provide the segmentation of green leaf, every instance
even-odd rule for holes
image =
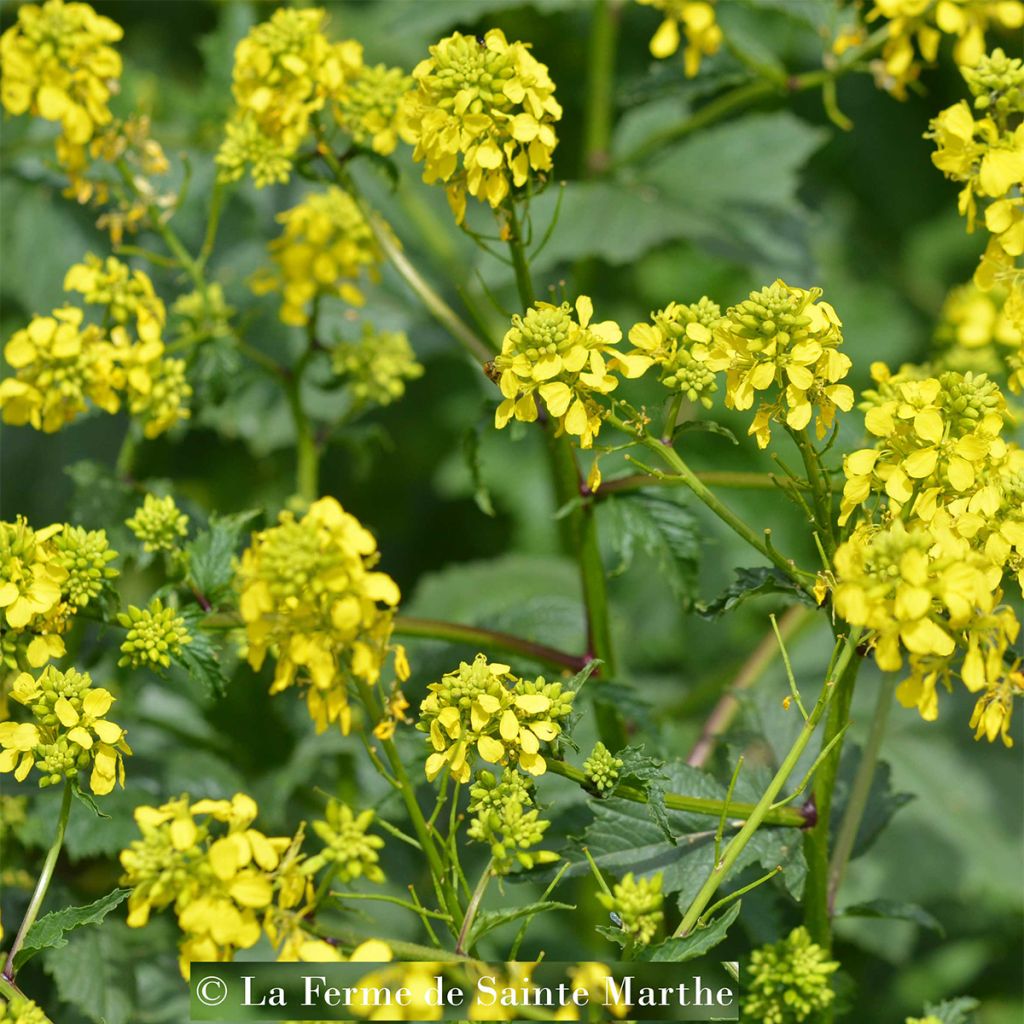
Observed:
[[[470,932],[468,947],[474,946],[478,940],[491,931],[508,923],[525,918],[530,919],[542,913],[555,910],[575,910],[576,906],[556,901],[539,901],[528,905],[496,911],[483,911],[477,914]]]
[[[189,582],[200,596],[211,605],[216,605],[230,594],[233,575],[233,561],[243,532],[247,524],[259,514],[259,510],[248,510],[231,515],[211,517],[209,528],[198,535],[186,548],[188,563]]]
[[[864,814],[861,820],[850,859],[855,859],[868,851],[899,810],[915,799],[913,794],[905,792],[894,792],[892,785],[890,764],[885,761],[879,761],[872,782]],[[852,743],[844,749],[833,794],[834,822],[842,820],[854,776],[861,759],[861,747]]]
[[[68,942],[67,935],[82,926],[99,923],[126,899],[131,892],[130,888],[117,888],[110,893],[85,906],[64,908],[39,918],[31,927],[15,959],[15,968],[19,969],[34,955],[44,949],[57,949],[66,946]]]
[[[109,819],[109,815],[105,813],[100,809],[92,795],[83,789],[77,780],[73,780],[71,784],[72,795],[98,817],[102,819]]]
[[[881,899],[869,901],[849,906],[839,911],[839,916],[908,920],[945,937],[945,929],[933,915],[917,904]]]
[[[72,934],[65,947],[46,950],[43,956],[44,969],[54,978],[59,996],[96,1024],[129,1024],[136,998],[136,984],[127,947],[128,927],[119,921],[108,921],[103,927],[92,932]]]
[[[669,842],[675,844],[676,839],[671,829],[664,801],[667,780],[664,771],[664,761],[645,754],[643,745],[636,747],[628,747],[615,753],[623,763],[620,773],[620,781],[627,783],[637,783],[648,797],[647,808],[652,820],[659,828]]]
[[[227,679],[220,662],[220,653],[213,645],[210,635],[201,628],[202,615],[190,608],[182,614],[193,642],[181,646],[178,652],[172,655],[172,661],[185,670],[191,678],[202,684],[211,695],[218,698],[223,697],[226,691]]]
[[[757,567],[735,569],[736,579],[715,599],[709,603],[700,602],[696,606],[697,613],[703,618],[714,619],[734,609],[751,597],[773,594],[783,594],[796,599],[809,606],[814,607],[813,600],[803,591],[795,586],[791,580],[780,570],[774,567]]]
[[[637,959],[641,961],[660,962],[682,962],[700,957],[722,942],[727,936],[728,930],[740,913],[741,901],[737,900],[721,914],[703,927],[698,928],[686,937],[671,937],[656,945],[650,946],[639,952]]]
[[[674,431],[674,436],[677,437],[681,434],[698,431],[708,432],[726,438],[734,445],[738,445],[739,441],[733,431],[721,424],[713,420],[687,420],[679,424]]]
[[[471,476],[474,492],[474,500],[481,512],[491,518],[496,515],[490,492],[483,478],[480,451],[480,429],[474,426],[465,431],[463,435],[462,452]]]
[[[700,543],[696,520],[686,507],[664,496],[641,490],[612,496],[598,507],[604,507],[612,525],[610,534],[614,537],[621,563],[612,573],[620,575],[631,567],[637,547],[653,559],[677,599],[687,608],[691,607],[696,597],[700,550]]]
[[[951,1000],[947,1000],[937,1004],[927,1004],[925,1008],[926,1015],[937,1017],[943,1024],[974,1024],[975,1020],[974,1011],[980,1007],[979,1001],[971,997],[959,997]]]

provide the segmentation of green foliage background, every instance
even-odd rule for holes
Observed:
[[[970,277],[982,242],[964,233],[951,185],[932,166],[923,132],[931,115],[961,98],[961,82],[948,56],[923,78],[925,93],[899,104],[858,75],[840,82],[840,102],[856,128],[846,135],[829,123],[814,92],[740,115],[593,184],[580,181],[589,4],[560,0],[330,3],[333,35],[360,39],[368,60],[414,66],[431,42],[454,28],[475,32],[497,24],[548,63],[565,110],[555,173],[569,182],[556,235],[533,270],[538,283],[593,295],[598,315],[630,324],[674,299],[693,301],[705,292],[727,305],[778,275],[797,285],[820,284],[842,318],[855,388],[865,385],[871,361],[922,361],[947,288]],[[323,460],[322,487],[376,532],[386,570],[401,584],[406,612],[505,629],[571,650],[579,650],[583,619],[575,571],[562,557],[542,445],[536,436],[489,430],[495,393],[387,268],[361,316],[407,332],[427,370],[401,401],[336,440]],[[902,1021],[926,1002],[968,993],[982,999],[982,1024],[1021,1020],[1022,882],[1021,727],[1013,751],[974,742],[967,727],[971,698],[959,692],[943,699],[939,723],[895,708],[884,750],[892,793],[914,794],[867,853],[850,866],[844,904],[881,899],[919,904],[942,925],[944,935],[907,920],[843,918],[837,928],[852,1020]],[[117,885],[116,851],[134,836],[131,808],[188,790],[195,798],[247,791],[259,801],[265,831],[281,834],[321,809],[320,789],[363,803],[390,800],[353,738],[314,736],[304,710],[291,694],[274,699],[246,665],[234,669],[222,700],[176,671],[167,682],[115,669],[115,658],[89,634],[81,638],[77,661],[120,693],[119,713],[136,753],[128,764],[128,789],[103,801],[111,820],[97,821],[77,807],[48,907],[89,902]],[[706,713],[766,630],[782,600],[763,597],[714,622],[686,612],[685,605],[714,598],[751,556],[697,510],[699,567],[691,573],[685,547],[614,543],[632,513],[609,502],[601,521],[608,565],[623,568],[612,580],[613,630],[621,654],[623,697],[637,706],[647,749],[667,759],[686,756]],[[192,197],[174,223],[193,246],[201,237],[213,157],[229,102],[233,45],[270,4],[153,2],[95,4],[125,27],[124,105],[145,108],[178,174],[185,151],[193,163]],[[281,507],[292,491],[294,440],[283,397],[263,378],[214,345],[193,369],[196,414],[188,429],[140,446],[134,474],[156,491],[171,485],[192,516]],[[62,302],[62,275],[84,252],[109,250],[89,211],[63,200],[48,158],[48,125],[5,121],[0,233],[2,337]],[[23,986],[41,999],[51,983],[65,1004],[58,1020],[140,1024],[186,1018],[169,920],[133,934],[113,914],[24,969]],[[121,417],[95,416],[53,436],[6,428],[2,448],[2,515],[107,527],[126,510],[111,470],[127,424]],[[509,310],[517,308],[510,273],[454,230],[441,190],[426,188],[400,145],[398,190],[371,165],[355,171],[416,262],[458,304],[451,273],[488,313],[491,337],[500,337],[503,319],[483,297],[481,280]],[[613,156],[627,152],[739,74],[727,55],[714,59],[689,83],[675,59],[654,66],[646,47],[658,19],[651,10],[625,5],[619,42]],[[277,322],[274,296],[254,300],[246,285],[275,229],[273,217],[312,186],[297,179],[286,189],[233,189],[210,270],[242,314],[250,342],[284,360],[300,349],[299,332]],[[817,66],[829,2],[720,3],[721,22],[759,56],[793,70]],[[747,765],[769,765],[787,746],[797,720],[780,709],[786,681],[776,666],[747,699],[734,743],[750,742]],[[526,945],[583,957],[610,954],[591,926],[607,923],[581,873],[574,912],[541,917]],[[752,893],[721,952],[735,958],[796,922],[779,889]],[[692,467],[770,469],[752,444],[700,432],[684,443]],[[773,527],[781,548],[798,551],[804,542],[781,495],[735,492],[729,497],[750,523]],[[422,641],[411,645],[411,699],[467,650]],[[831,643],[816,626],[792,644],[798,680],[816,686]],[[556,829],[578,835],[589,817],[574,786],[546,779],[542,795],[556,794]],[[26,848],[46,848],[59,795],[43,791],[18,839]],[[878,676],[866,667],[858,687],[852,738],[862,739]],[[414,877],[418,868],[390,841],[384,864],[393,878]],[[470,432],[479,432],[481,479],[475,482],[462,453]],[[325,334],[357,335],[338,305],[328,305]],[[126,593],[144,599],[155,585],[145,570],[131,569]],[[380,917],[384,934],[408,935],[411,921],[398,909]],[[158,267],[153,278],[167,300],[187,288]],[[7,887],[4,920],[14,922],[27,894]],[[545,224],[555,189],[536,203],[535,221]],[[330,394],[310,392],[310,408],[330,411]],[[680,571],[673,590],[659,561]],[[698,870],[677,851],[678,871]]]

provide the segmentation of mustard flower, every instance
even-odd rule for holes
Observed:
[[[417,379],[423,375],[423,367],[418,361],[405,333],[378,331],[368,322],[364,324],[361,338],[354,342],[341,341],[331,349],[332,367],[336,375],[346,380],[348,387],[357,403],[372,403],[385,406],[402,397],[408,381]]]
[[[310,194],[303,202],[279,215],[277,219],[285,227],[282,235],[267,246],[277,272],[265,271],[255,276],[250,284],[258,295],[277,290],[283,294],[279,317],[285,323],[301,326],[309,322],[308,305],[321,295],[336,295],[351,305],[361,305],[365,299],[356,281],[364,274],[375,281],[383,257],[371,230],[356,201],[342,189],[332,186],[323,192]]]
[[[509,874],[517,864],[529,870],[536,866],[557,861],[558,855],[550,851],[531,849],[541,842],[551,822],[540,818],[540,812],[534,805],[530,783],[517,771],[506,767],[500,780],[487,770],[480,771],[470,791],[471,799],[467,811],[472,817],[467,832],[468,838],[489,845],[495,873],[502,875]]]
[[[411,72],[417,86],[403,97],[399,118],[401,137],[414,146],[413,159],[424,164],[424,182],[445,182],[450,205],[459,224],[464,221],[467,193],[498,209],[514,189],[522,188],[531,176],[551,171],[551,156],[558,142],[554,126],[563,114],[546,66],[532,56],[526,43],[508,42],[500,29],[491,29],[481,39],[456,32],[429,48],[430,55]]]
[[[90,675],[71,669],[62,673],[50,665],[37,678],[24,671],[15,679],[11,692],[12,699],[28,707],[35,720],[19,724],[9,720],[0,724],[0,772],[11,772],[22,782],[34,766],[40,778],[38,783],[43,787],[68,779],[74,779],[91,766],[90,788],[97,795],[109,794],[117,781],[124,785],[123,755],[130,754],[123,729],[105,717],[115,699],[106,689],[93,687]]]
[[[602,411],[595,397],[608,394],[618,386],[617,371],[628,377],[639,377],[652,363],[647,355],[620,352],[615,346],[621,340],[621,330],[612,320],[592,324],[593,306],[588,296],[580,296],[575,303],[575,318],[570,304],[537,303],[522,316],[513,316],[511,327],[503,339],[501,352],[490,365],[489,373],[498,382],[503,398],[495,413],[495,426],[500,430],[513,419],[529,423],[538,419],[538,399],[542,400],[549,415],[557,421],[558,432],[579,437],[581,447],[590,448],[601,427]]]
[[[335,721],[346,734],[352,722],[347,693],[349,681],[376,684],[389,650],[395,649],[395,670],[402,679],[409,675],[403,649],[390,647],[393,612],[401,594],[389,575],[373,569],[380,557],[373,536],[332,497],[316,500],[300,520],[291,511],[282,512],[277,525],[253,535],[250,547],[242,555],[237,572],[240,611],[246,627],[249,663],[258,671],[269,651],[277,662],[271,693],[277,693],[299,682],[307,688],[307,707],[319,732]]]
[[[598,901],[610,912],[616,913],[622,922],[622,929],[637,946],[647,946],[655,936],[664,918],[662,907],[663,901],[662,887],[663,877],[661,872],[638,878],[630,871],[613,887],[611,896],[602,891],[597,894]]]
[[[703,56],[712,56],[719,51],[723,38],[721,29],[717,22],[713,0],[636,0],[640,4],[652,7],[663,14],[664,18],[650,42],[650,52],[655,58],[664,59],[676,53],[684,36],[684,68],[686,76],[690,78],[697,76]]]
[[[121,882],[132,887],[127,924],[131,927],[145,927],[152,913],[173,905],[182,936],[178,966],[187,980],[192,961],[224,961],[232,959],[235,951],[255,946],[274,913],[296,906],[307,895],[308,885],[299,872],[301,833],[295,837],[269,837],[251,826],[259,811],[255,801],[242,793],[229,800],[201,800],[192,804],[186,794],[159,807],[138,806],[134,816],[142,836],[121,852],[120,860],[125,873]]]
[[[887,34],[882,54],[879,82],[900,100],[906,97],[907,86],[920,76],[921,62],[934,63],[943,35],[955,36],[954,59],[959,65],[971,65],[984,55],[986,47],[986,34],[990,24],[999,29],[1019,29],[1024,23],[1024,3],[1016,0],[909,0],[875,0],[866,20],[870,23],[880,18],[886,19]]]
[[[269,19],[256,25],[236,46],[232,90],[237,107],[226,127],[227,137],[216,158],[222,181],[238,180],[251,163],[256,187],[288,180],[296,152],[309,133],[311,117],[342,89],[347,79],[357,73],[362,64],[362,46],[353,40],[331,43],[324,34],[327,16],[322,8],[299,9],[284,7],[277,9]]]
[[[333,108],[335,119],[342,130],[361,146],[367,146],[377,153],[386,156],[393,152],[398,142],[399,110],[401,98],[413,88],[414,80],[400,68],[377,65],[364,65],[351,77],[347,79],[336,98]]]
[[[56,606],[61,599],[62,587],[67,579],[68,571],[52,555],[45,543],[62,528],[57,524],[38,531],[31,529],[23,517],[19,517],[15,523],[0,522],[0,605],[7,625],[13,629],[22,629],[36,616],[44,615]]]
[[[336,878],[344,884],[362,876],[372,882],[384,882],[384,874],[379,865],[378,851],[385,844],[382,838],[367,833],[375,815],[373,810],[366,810],[357,815],[348,805],[336,800],[329,800],[324,820],[313,821],[312,828],[324,843],[324,849],[318,854],[306,860],[302,871],[312,875],[326,866],[331,866]]]
[[[835,997],[830,977],[840,966],[838,962],[828,960],[825,950],[811,940],[807,929],[801,926],[779,941],[753,951],[745,976],[746,993],[742,1005],[743,1017],[769,1024],[799,1024],[830,1005]]]
[[[13,115],[29,113],[61,124],[62,132],[72,144],[84,144],[92,138],[98,127],[107,124],[112,117],[108,104],[111,94],[116,91],[122,68],[120,57],[111,45],[122,38],[122,29],[110,19],[99,15],[86,3],[47,0],[43,5],[25,4],[19,7],[16,22],[0,36],[0,63],[3,69],[0,94],[4,108]]]
[[[942,368],[964,372],[969,370],[996,375],[1011,368],[1010,361],[1024,343],[1024,332],[1014,323],[1006,309],[1008,296],[1007,290],[999,285],[983,292],[973,281],[951,289],[944,302],[935,334],[939,364]]]
[[[651,323],[636,323],[629,331],[629,340],[635,346],[632,355],[649,358],[659,369],[659,381],[670,390],[684,395],[692,402],[698,402],[706,408],[711,408],[712,396],[718,389],[716,375],[707,365],[713,329],[721,319],[720,307],[705,296],[696,303],[688,305],[673,303],[663,309],[651,314]]]
[[[166,312],[163,302],[156,294],[151,280],[145,272],[133,269],[112,255],[105,260],[91,253],[86,255],[82,263],[73,265],[65,275],[63,290],[80,293],[87,304],[103,306],[106,313],[113,322],[122,325],[134,321],[138,338],[145,342],[160,340],[166,320]]]
[[[446,766],[456,781],[468,782],[471,775],[471,761],[475,752],[485,761],[494,764],[514,763],[531,775],[541,775],[548,769],[540,745],[554,741],[561,732],[561,723],[570,713],[575,694],[558,683],[548,683],[541,677],[531,680],[513,676],[508,665],[489,663],[484,654],[478,654],[472,664],[462,662],[456,671],[445,674],[441,680],[428,686],[428,695],[421,704],[417,728],[428,733],[432,752],[427,759],[425,769],[428,780],[434,780]]]
[[[51,1020],[37,1004],[23,995],[13,992],[10,997],[0,996],[0,1023],[5,1024],[52,1024]]]
[[[179,509],[171,496],[160,497],[147,493],[142,503],[125,523],[138,540],[142,542],[144,550],[148,552],[173,551],[179,547],[181,540],[187,536],[189,517]]]
[[[839,382],[847,375],[852,361],[838,349],[842,343],[841,324],[832,306],[820,300],[821,290],[795,288],[778,279],[775,283],[750,294],[749,299],[729,309],[714,327],[712,345],[705,362],[709,369],[726,372],[726,405],[739,410],[751,409],[756,396],[762,399],[749,430],[762,449],[769,445],[772,422],[784,422],[791,430],[802,431],[814,416],[817,438],[823,439],[833,424],[837,409],[847,411],[853,407],[853,389]]]
[[[119,666],[166,668],[170,666],[172,658],[179,654],[184,646],[192,642],[186,623],[171,607],[165,607],[158,597],[145,610],[130,605],[127,612],[118,614],[117,620],[128,632],[120,648],[122,655],[118,662]]]
[[[54,534],[51,543],[54,553],[53,562],[67,573],[61,588],[69,603],[77,608],[82,608],[101,594],[107,582],[120,574],[108,564],[117,558],[117,552],[110,549],[105,530],[87,531],[80,527],[65,525],[60,531]]]

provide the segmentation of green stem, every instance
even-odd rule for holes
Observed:
[[[443,640],[493,650],[517,654],[548,665],[577,672],[584,668],[587,662],[585,657],[571,654],[503,632],[489,629],[409,616],[399,615],[394,618],[394,633],[401,636]]]
[[[829,867],[828,902],[829,913],[834,915],[836,898],[866,810],[898,678],[894,673],[886,673],[879,688],[878,697],[869,732],[860,760],[837,836]]]
[[[488,863],[478,881],[467,906],[465,915],[454,951],[459,954],[466,954],[466,944],[471,927],[490,881],[494,874],[494,862],[493,857]]]
[[[54,840],[48,851],[27,909],[4,965],[2,976],[8,982],[13,983],[16,975],[15,959],[37,917],[51,881],[62,846],[66,827],[70,812],[72,793],[72,782],[66,779]]]
[[[847,726],[856,677],[862,658],[858,655],[848,659],[839,674],[835,698],[830,708],[822,741],[822,748],[835,743],[820,766],[814,781],[813,794],[817,821],[805,834],[804,847],[808,868],[804,906],[804,920],[813,941],[821,945],[828,952],[831,948],[831,923],[828,905],[830,822],[832,799],[842,746],[836,739]]]
[[[451,921],[450,915],[444,913],[428,910],[411,902],[390,895],[370,893],[332,892],[331,896],[342,902],[349,900],[383,902],[392,904],[409,910],[421,917],[427,917],[444,921]]]
[[[359,205],[377,243],[394,268],[414,292],[427,310],[475,360],[485,363],[493,358],[494,350],[479,337],[422,276],[405,255],[387,223],[366,203],[353,180],[322,138],[318,151],[331,170],[339,184],[349,192]]]
[[[832,701],[833,692],[841,689],[841,681],[847,676],[847,668],[856,658],[856,646],[859,630],[848,637],[832,672],[826,680],[816,704],[787,755],[744,825],[729,844],[690,906],[675,932],[675,936],[686,936],[692,931],[719,887],[728,875],[737,859],[758,828],[764,823],[773,803],[795,767],[813,735],[820,720]]]
[[[594,0],[588,53],[584,119],[584,176],[598,176],[608,167],[612,123],[616,49],[619,24],[620,0]]]
[[[203,242],[196,262],[200,271],[204,270],[214,248],[221,215],[226,195],[225,185],[218,178],[214,184]]]
[[[668,792],[664,798],[667,809],[721,818],[726,801],[692,797]],[[803,827],[807,825],[807,819],[799,809],[783,807],[767,811],[762,819],[763,824],[793,827]],[[583,771],[560,760],[546,758],[548,770],[574,782],[589,791],[589,783]],[[645,791],[621,784],[614,788],[613,796],[639,803],[648,803],[649,799]],[[728,818],[735,820],[745,820],[753,814],[757,805],[744,802],[728,801]]]
[[[380,740],[416,834],[427,860],[430,871],[444,898],[444,904],[455,926],[461,925],[463,918],[461,906],[457,894],[446,876],[444,864],[435,844],[435,837],[428,826],[415,795],[415,788],[406,770],[393,739]],[[365,682],[359,681],[358,686],[363,704],[371,717],[377,717],[372,689]]]
[[[691,490],[697,498],[750,545],[778,568],[802,590],[809,592],[805,576],[792,560],[786,558],[760,538],[754,532],[745,522],[715,496],[672,447],[663,443],[646,432],[638,432],[611,414],[607,414],[606,420],[622,432],[635,436],[640,443],[655,453],[673,469],[680,482]]]
[[[820,535],[824,538],[829,559],[834,555],[836,545],[834,533],[832,507],[832,494],[821,461],[820,454],[814,446],[805,428],[799,432],[788,427],[788,431],[799,449],[810,488],[815,512],[816,525]]]
[[[779,490],[779,483],[774,474],[742,471],[709,471],[695,473],[696,477],[707,486],[714,486],[728,489]],[[595,497],[599,500],[607,494],[658,486],[685,486],[685,482],[677,477],[666,475],[659,477],[652,477],[643,473],[626,475],[603,482]]]
[[[296,432],[297,463],[296,468],[296,490],[300,497],[307,502],[315,502],[319,493],[319,456],[311,422],[303,407],[301,397],[301,370],[305,368],[301,359],[297,369],[284,379],[283,385]]]

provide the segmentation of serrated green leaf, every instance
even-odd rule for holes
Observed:
[[[708,619],[714,619],[732,610],[750,598],[770,594],[784,594],[809,606],[814,607],[813,600],[802,590],[796,587],[790,579],[780,570],[774,567],[756,567],[735,569],[736,579],[715,599],[709,603],[697,603],[696,610],[701,617]]]
[[[671,937],[656,945],[647,947],[638,953],[637,959],[641,961],[658,962],[682,962],[702,956],[726,939],[729,928],[740,914],[741,901],[737,900],[722,913],[702,928],[698,928],[686,937]]]
[[[192,638],[191,643],[182,645],[176,653],[172,654],[172,661],[185,670],[191,678],[202,684],[210,694],[218,698],[223,697],[226,691],[227,680],[221,665],[220,652],[214,647],[209,634],[200,628],[201,616],[191,609],[182,616],[185,620]]]
[[[472,927],[468,944],[470,948],[475,945],[478,940],[491,931],[504,925],[523,918],[531,919],[539,914],[555,910],[575,910],[576,906],[556,901],[539,901],[528,905],[496,911],[483,911],[477,914]]]
[[[615,753],[623,763],[620,773],[620,781],[627,783],[637,783],[648,797],[647,808],[653,822],[659,827],[667,840],[675,845],[676,839],[671,829],[664,800],[667,779],[663,770],[665,762],[644,753],[644,746],[628,747]]]
[[[959,997],[951,1000],[947,1000],[937,1004],[928,1004],[925,1008],[926,1015],[937,1017],[942,1024],[974,1024],[975,1020],[974,1011],[980,1007],[980,1002],[972,997]]]
[[[839,916],[894,919],[911,921],[942,936],[945,936],[945,929],[933,915],[917,904],[883,899],[876,899],[849,906],[838,912]]]
[[[612,573],[617,575],[627,571],[632,564],[636,549],[642,550],[652,558],[674,594],[685,607],[690,607],[696,597],[700,547],[697,523],[690,511],[675,501],[647,491],[638,491],[613,496],[599,506],[604,508],[611,521],[612,528],[609,532],[614,537],[621,563]]]
[[[60,998],[73,1006],[96,1024],[129,1024],[136,996],[135,978],[127,948],[127,926],[118,921],[107,921],[103,927],[92,932],[71,934],[65,947],[46,950],[43,954],[44,969],[54,978]]]
[[[209,528],[201,533],[186,546],[189,582],[203,599],[211,605],[216,605],[230,593],[233,576],[233,561],[242,534],[247,524],[259,514],[258,510],[249,510],[232,515],[211,517]]]
[[[119,888],[85,906],[65,908],[48,914],[36,921],[30,929],[15,959],[15,968],[19,969],[35,954],[45,949],[58,949],[68,945],[67,935],[80,927],[102,922],[106,916],[123,902],[132,891],[128,888]]]

